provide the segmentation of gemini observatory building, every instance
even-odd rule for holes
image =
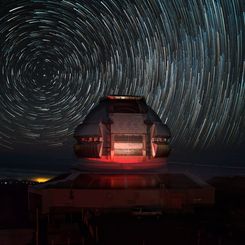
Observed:
[[[185,173],[173,173],[168,171],[166,159],[170,153],[170,141],[171,135],[168,126],[163,123],[159,117],[146,103],[145,98],[138,96],[130,96],[113,95],[102,98],[98,103],[87,115],[82,123],[76,127],[74,134],[75,141],[74,151],[79,161],[73,166],[69,172],[60,175],[42,184],[36,185],[30,189],[30,200],[35,197],[42,202],[42,215],[55,215],[55,209],[65,215],[73,210],[108,210],[130,210],[136,207],[151,207],[166,210],[172,209],[182,210],[199,205],[210,205],[214,203],[214,189],[196,176]]]
[[[115,167],[123,169],[127,166],[127,170],[130,165],[135,169],[147,169],[147,168],[165,165],[166,159],[170,152],[170,148],[169,144],[171,135],[169,129],[165,123],[164,125],[159,117],[146,103],[144,97],[136,96],[120,96],[107,96],[101,99],[97,106],[89,112],[84,121],[75,130],[74,136],[77,142],[74,146],[74,151],[78,158],[87,159],[82,163],[89,167],[97,162],[97,168],[102,167],[111,169],[115,169]]]

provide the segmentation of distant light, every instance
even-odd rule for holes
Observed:
[[[50,177],[34,177],[36,178],[32,178],[31,180],[39,183],[43,183],[46,182],[52,178]]]

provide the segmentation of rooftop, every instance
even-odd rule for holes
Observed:
[[[192,189],[201,188],[207,184],[196,178],[187,174],[181,173],[175,173],[153,174],[92,174],[82,173],[79,171],[74,171],[69,174],[65,174],[55,178],[43,184],[39,185],[41,188],[56,188],[60,189],[64,188],[83,189],[153,189],[157,188],[174,189]]]

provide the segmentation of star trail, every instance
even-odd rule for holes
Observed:
[[[245,70],[244,47],[244,24],[245,16],[243,0],[127,0],[84,0],[78,1],[66,0],[0,0],[0,148],[14,150],[20,145],[33,146],[41,145],[45,148],[61,147],[73,133],[75,127],[81,122],[88,112],[98,101],[100,97],[110,94],[145,95],[148,104],[159,114],[163,121],[169,125],[173,136],[172,145],[201,150],[209,148],[235,146],[243,143],[245,136],[245,91],[244,74]]]

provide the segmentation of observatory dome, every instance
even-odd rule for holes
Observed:
[[[153,159],[165,158],[169,155],[170,151],[169,143],[171,135],[168,126],[162,122],[158,115],[146,104],[144,97],[136,96],[126,96],[112,95],[101,98],[99,102],[88,114],[82,124],[78,125],[75,130],[74,136],[76,140],[74,147],[75,154],[80,158],[98,159],[108,161],[124,162],[125,161],[140,162],[149,161]]]

